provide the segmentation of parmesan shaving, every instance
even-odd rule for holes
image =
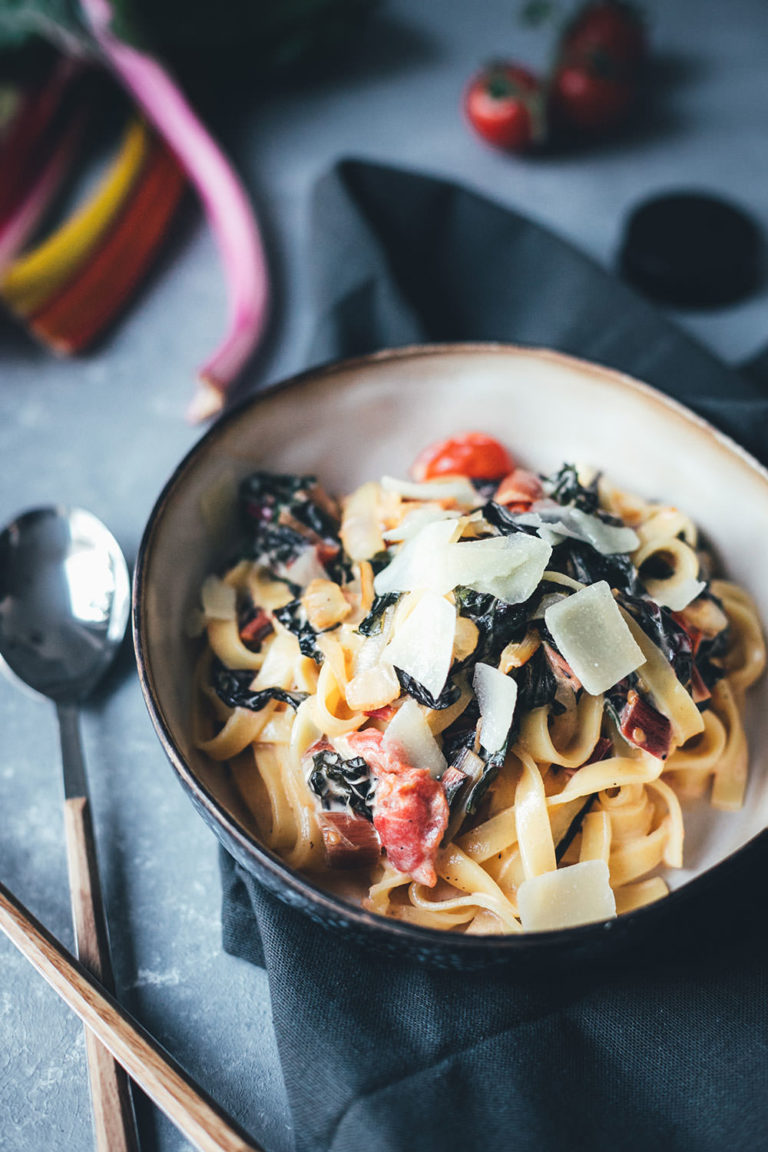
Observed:
[[[420,588],[435,588],[445,592],[450,591],[450,586],[445,586],[445,580],[440,580],[439,559],[448,543],[456,538],[460,530],[459,523],[454,520],[440,520],[426,525],[414,536],[403,544],[389,564],[375,576],[374,589],[377,595],[393,592],[411,591]]]
[[[386,491],[391,491],[407,499],[424,501],[435,500],[448,500],[473,507],[482,502],[470,481],[463,477],[421,482],[414,482],[402,480],[389,476],[384,476],[381,480],[381,487]]]
[[[565,537],[577,539],[588,543],[603,554],[629,553],[638,547],[640,540],[633,528],[608,524],[598,517],[575,507],[552,507],[537,505],[529,512],[520,514],[516,519],[518,523],[536,528],[541,538],[554,545]]]
[[[413,610],[397,628],[383,653],[384,658],[423,685],[432,696],[437,698],[445,685],[453,657],[453,650],[456,621],[455,607],[437,593],[427,591],[421,596]]]
[[[499,750],[505,745],[512,723],[517,699],[518,687],[516,681],[490,665],[478,662],[474,668],[473,687],[477,698],[481,716],[480,743],[490,756]]]
[[[236,620],[236,589],[213,574],[204,580],[201,590],[201,597],[203,613],[207,620]]]
[[[445,770],[446,762],[438,743],[432,733],[423,711],[414,698],[409,698],[399,708],[384,732],[383,743],[400,749],[411,766],[428,770],[434,778],[439,778]]]
[[[437,504],[414,509],[406,514],[397,526],[382,533],[382,538],[386,543],[401,542],[412,538],[426,525],[439,520],[459,518],[462,514],[459,510],[445,509]]]
[[[610,884],[609,869],[604,860],[587,860],[527,879],[518,887],[517,897],[518,909],[524,931],[549,931],[612,919],[616,916],[616,903]]]
[[[644,655],[634,638],[613,597],[607,581],[599,581],[548,607],[545,612],[545,622],[553,637],[558,648],[587,692],[597,697],[644,663]]]

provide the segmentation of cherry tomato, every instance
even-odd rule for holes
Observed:
[[[545,98],[543,84],[529,70],[512,63],[499,62],[488,65],[473,78],[465,92],[464,105],[466,115],[474,130],[485,140],[497,147],[513,151],[525,151],[541,141],[545,133]]]
[[[647,56],[647,43],[644,25],[636,10],[621,0],[594,0],[582,7],[566,28],[561,40],[550,92],[550,111],[557,130],[597,135],[614,130],[626,119],[638,95],[641,70]]]
[[[598,135],[613,130],[624,121],[636,99],[637,89],[635,82],[614,70],[606,69],[593,61],[586,60],[561,65],[554,75],[550,95],[553,118],[560,131],[572,130],[591,135]]]
[[[419,454],[411,468],[415,480],[422,481],[448,475],[461,475],[478,479],[497,479],[513,471],[515,466],[513,461],[502,444],[489,435],[478,432],[468,432],[430,445]]]
[[[561,38],[559,55],[565,62],[600,52],[608,55],[615,61],[634,68],[640,66],[646,57],[648,48],[645,25],[637,9],[621,0],[593,0],[582,7],[568,23]]]

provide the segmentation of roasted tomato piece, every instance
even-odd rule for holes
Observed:
[[[540,480],[535,474],[525,469],[517,467],[502,480],[493,496],[494,502],[510,507],[517,512],[523,510],[544,496],[544,490]]]
[[[627,740],[657,758],[666,759],[671,748],[672,733],[670,721],[632,689],[628,692],[627,701],[620,715],[620,730]]]
[[[470,478],[494,480],[512,472],[515,466],[513,461],[501,443],[489,435],[478,432],[468,432],[430,445],[419,454],[411,469],[413,477],[419,482],[447,475],[462,475]]]
[[[389,859],[399,871],[410,874],[415,880],[432,888],[436,884],[435,857],[448,823],[449,809],[442,786],[424,769],[406,768],[399,773],[387,773],[379,778],[373,807],[374,815],[373,823]]]
[[[362,756],[368,764],[373,775],[377,777],[387,773],[398,773],[412,767],[391,748],[385,745],[383,741],[383,733],[375,728],[367,728],[362,730],[351,732],[343,738],[350,756]]]
[[[409,874],[417,881],[431,887],[437,882],[434,864],[437,851],[448,824],[449,808],[441,783],[433,778],[426,769],[411,766],[397,750],[384,744],[382,733],[376,729],[367,729],[349,734],[345,739],[351,753],[365,758],[377,780],[373,809],[373,824],[390,861],[397,870]]]

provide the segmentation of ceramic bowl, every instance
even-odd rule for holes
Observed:
[[[314,886],[259,843],[253,823],[221,765],[212,763],[192,745],[191,731],[193,645],[185,626],[204,578],[228,552],[229,524],[205,525],[213,494],[225,490],[256,468],[317,474],[330,492],[345,493],[364,480],[385,474],[404,475],[417,452],[427,443],[467,429],[486,430],[502,440],[521,464],[546,473],[566,461],[592,463],[628,490],[676,504],[689,513],[714,544],[729,577],[744,585],[755,596],[764,621],[768,614],[768,533],[755,531],[755,525],[768,523],[768,473],[748,454],[697,416],[649,387],[616,372],[552,352],[497,345],[449,345],[407,348],[316,368],[262,392],[218,421],[180,464],[156,502],[141,545],[134,586],[134,635],[142,687],[150,715],[170,762],[200,814],[233,857],[278,897],[322,922],[372,943],[462,967],[524,956],[535,960],[549,949],[591,949],[596,939],[632,943],[654,925],[677,922],[685,897],[706,898],[706,885],[768,836],[768,775],[758,750],[768,748],[768,713],[763,682],[750,692],[747,719],[752,770],[746,804],[739,813],[717,813],[704,802],[686,814],[685,868],[668,876],[674,892],[659,903],[607,923],[550,933],[486,938],[443,933],[377,917]]]

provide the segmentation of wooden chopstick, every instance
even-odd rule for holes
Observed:
[[[154,1039],[16,899],[0,882],[0,928],[31,964],[98,1038],[150,1098],[201,1152],[264,1152],[248,1136]]]

